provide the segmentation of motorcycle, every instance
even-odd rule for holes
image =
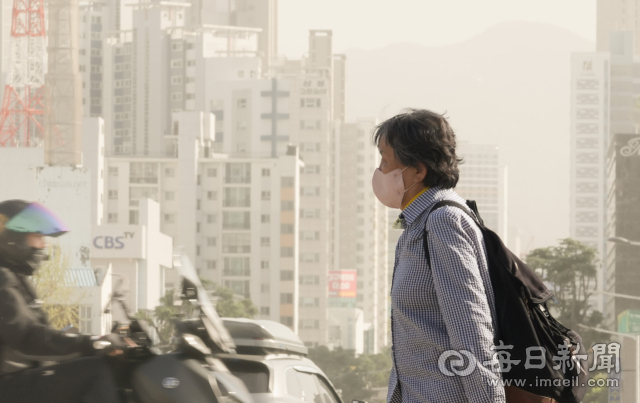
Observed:
[[[154,326],[141,319],[134,318],[130,315],[121,292],[114,291],[105,312],[109,311],[115,303],[119,304],[128,319],[126,323],[115,323],[111,331],[120,336],[127,346],[116,359],[110,357],[123,394],[129,403],[210,403],[214,402],[241,403],[252,403],[253,399],[242,381],[232,375],[215,355],[221,353],[235,353],[235,347],[231,337],[216,312],[196,272],[188,258],[182,254],[175,254],[174,265],[182,278],[182,287],[181,300],[194,308],[194,312],[187,318],[175,318],[175,331],[169,345],[163,342]],[[110,343],[105,341],[99,341],[95,348],[110,348]]]

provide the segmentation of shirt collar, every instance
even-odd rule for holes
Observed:
[[[400,219],[404,220],[405,228],[411,225],[416,219],[419,216],[425,211],[431,208],[432,205],[437,201],[443,199],[446,194],[452,191],[451,189],[440,189],[438,186],[433,188],[429,188],[416,196],[405,208],[400,215]]]

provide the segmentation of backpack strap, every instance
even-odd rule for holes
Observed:
[[[479,214],[477,210],[477,205],[475,201],[469,200],[466,201],[466,206],[461,205],[461,204],[451,200],[441,200],[434,205],[430,210],[427,215],[427,222],[429,215],[438,209],[446,206],[450,206],[458,208],[464,211],[481,229],[485,229],[484,223]],[[424,247],[426,258],[431,266],[430,255],[428,245],[428,232],[426,229],[426,220],[425,225],[423,240]],[[469,212],[470,209],[473,213]]]

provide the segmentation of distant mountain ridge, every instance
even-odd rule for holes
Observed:
[[[460,140],[475,143],[497,144],[501,150],[501,162],[508,165],[509,225],[514,225],[524,230],[523,245],[538,247],[552,244],[569,233],[569,125],[570,53],[594,50],[594,43],[558,26],[527,22],[509,22],[497,25],[466,41],[442,47],[428,47],[412,43],[401,43],[374,50],[347,49],[347,120],[353,120],[359,117],[376,117],[383,119],[406,107],[420,107],[446,113]]]

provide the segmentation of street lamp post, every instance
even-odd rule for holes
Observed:
[[[640,242],[632,241],[622,237],[611,237],[607,239],[607,240],[614,243],[626,244],[634,246],[640,246]]]

